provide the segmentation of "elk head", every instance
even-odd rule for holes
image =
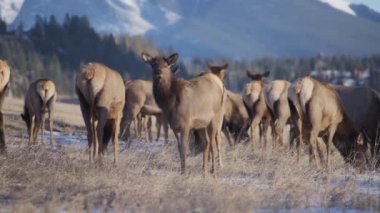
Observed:
[[[153,80],[157,82],[160,82],[170,80],[173,74],[177,71],[178,67],[176,64],[179,56],[176,52],[168,57],[164,57],[160,56],[154,57],[151,56],[147,53],[142,53],[142,58],[145,63],[150,64],[152,71]]]

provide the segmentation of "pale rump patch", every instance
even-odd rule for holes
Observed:
[[[53,82],[49,80],[44,80],[37,83],[37,92],[41,98],[43,102],[43,104],[45,104],[54,96],[55,92],[55,86]]]
[[[81,76],[82,75],[83,76],[80,89],[82,90],[86,88],[91,91],[82,91],[82,92],[86,97],[86,98],[89,103],[93,103],[96,96],[104,86],[105,81],[106,77],[106,69],[103,65],[96,63],[90,63],[86,65],[82,68]]]
[[[274,103],[280,99],[282,95],[287,95],[287,90],[289,86],[289,82],[281,80],[275,80],[277,81],[273,81],[266,87],[265,92],[266,90],[266,100],[267,104],[273,113],[274,109]]]
[[[298,82],[300,87],[299,97],[300,99],[302,109],[305,114],[306,112],[306,106],[307,102],[311,99],[313,90],[314,88],[314,84],[312,80],[310,78],[306,77],[304,78]]]
[[[260,96],[261,93],[263,88],[262,89],[262,84],[258,82],[251,82],[245,87],[244,91],[244,95],[243,97],[245,102],[251,107],[259,100]]]

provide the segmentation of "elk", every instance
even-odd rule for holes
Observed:
[[[48,118],[50,134],[50,144],[54,144],[53,129],[53,121],[54,107],[56,100],[57,95],[54,82],[48,79],[39,79],[31,84],[26,94],[24,105],[24,111],[21,115],[27,126],[29,137],[29,144],[37,143],[37,138],[39,129],[41,129],[41,143],[44,144],[45,116],[48,112]]]
[[[202,140],[205,144],[203,151],[203,175],[206,176],[207,172],[209,151],[211,151],[212,156],[211,160],[212,166],[211,172],[215,172],[214,160],[216,148],[216,138],[220,133],[223,119],[224,103],[226,94],[224,85],[220,78],[223,75],[224,69],[203,74],[190,80],[184,80],[177,78],[171,68],[176,65],[178,55],[176,52],[168,57],[159,56],[153,57],[146,53],[142,53],[143,61],[151,66],[152,70],[153,86],[153,92],[156,103],[162,109],[164,117],[169,123],[177,138],[181,162],[181,172],[183,175],[186,171],[186,156],[190,131],[195,130],[199,133]]]
[[[334,143],[338,150],[346,161],[350,162],[354,161],[355,153],[360,152],[365,155],[368,144],[370,147],[370,152],[372,160],[372,166],[376,167],[380,166],[379,156],[380,156],[379,132],[380,124],[380,95],[373,89],[366,87],[352,87],[333,85],[332,87],[336,92],[340,100],[342,108],[345,114],[344,122],[338,128],[336,137],[334,139]],[[356,142],[358,137],[362,137],[363,142],[362,146]]]
[[[138,120],[139,116],[145,119],[142,121],[145,131],[145,138],[146,142],[150,142],[151,132],[148,132],[148,120],[151,115],[156,115],[158,123],[155,124],[161,127],[161,122],[164,125],[165,139],[166,144],[168,140],[168,130],[167,126],[162,118],[162,111],[157,105],[154,99],[153,94],[153,90],[152,81],[140,80],[132,80],[125,82],[125,83],[126,88],[125,95],[125,105],[123,111],[123,117],[121,123],[122,137],[125,133],[127,141],[130,137],[130,127],[132,122]],[[141,127],[136,128],[136,132],[140,132]],[[157,136],[158,141],[160,131],[158,129]]]
[[[276,80],[269,83],[266,88],[264,94],[265,99],[268,107],[273,117],[273,122],[272,126],[273,126],[274,135],[273,148],[278,144],[283,145],[283,130],[285,126],[288,122],[290,118],[291,114],[288,98],[288,91],[290,84],[290,82],[283,80]]]
[[[270,113],[266,104],[264,93],[265,89],[264,77],[265,78],[269,76],[269,71],[261,74],[254,74],[248,71],[247,70],[247,75],[251,80],[251,82],[247,84],[243,90],[243,99],[245,104],[249,110],[251,122],[250,124],[251,132],[251,143],[253,148],[255,143],[254,138],[255,132],[257,132],[258,127],[260,131],[260,139],[264,138],[265,144],[267,143],[266,133],[268,125],[269,125]]]
[[[82,67],[76,78],[76,92],[79,99],[82,114],[87,131],[87,135],[89,147],[89,159],[90,163],[99,156],[101,164],[102,162],[104,151],[111,137],[114,145],[114,164],[118,165],[118,138],[122,113],[125,101],[125,88],[123,80],[121,76],[118,72],[113,70],[102,64],[96,63],[88,63]]]
[[[344,113],[338,96],[335,90],[330,86],[316,80],[309,76],[301,77],[296,81],[295,85],[301,108],[303,115],[303,128],[307,134],[310,147],[310,158],[314,159],[317,169],[321,168],[318,160],[317,159],[317,137],[327,131],[327,142],[325,138],[327,157],[326,169],[329,169],[330,163],[331,147],[333,143],[333,138],[339,124],[343,121]]]
[[[227,96],[225,104],[224,118],[223,131],[230,145],[236,144],[241,138],[243,133],[248,129],[249,125],[249,117],[248,110],[245,104],[244,105],[243,97],[239,94],[234,93],[228,90],[227,91]],[[229,132],[233,133],[234,141],[232,142],[230,137]]]
[[[4,101],[5,95],[9,87],[10,71],[10,69],[8,65],[5,61],[1,60],[0,61],[0,152],[1,152],[5,151],[6,147],[5,135],[4,124],[2,109],[2,106]]]

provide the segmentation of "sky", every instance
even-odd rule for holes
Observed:
[[[348,0],[352,3],[361,4],[359,3],[364,4],[370,7],[371,8],[376,9],[374,10],[380,11],[380,0]]]

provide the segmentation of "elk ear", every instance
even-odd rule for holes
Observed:
[[[224,64],[221,68],[225,70],[228,68],[228,64],[226,64],[228,63]]]
[[[171,70],[174,74],[178,71],[179,67],[177,64],[175,64],[171,66]]]
[[[246,73],[249,78],[252,79],[254,78],[254,75],[248,70],[246,70]]]
[[[166,59],[169,65],[171,65],[177,62],[178,58],[179,57],[177,53],[175,53],[171,55]]]
[[[143,52],[141,55],[142,58],[145,63],[150,63],[152,59],[152,55],[151,57],[148,53]]]

